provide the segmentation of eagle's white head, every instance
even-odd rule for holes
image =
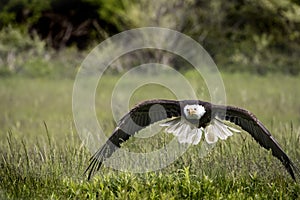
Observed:
[[[201,105],[186,105],[184,108],[184,113],[186,118],[189,119],[200,119],[205,113],[206,112],[204,107]]]

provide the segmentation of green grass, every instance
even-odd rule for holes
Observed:
[[[190,148],[184,155],[169,166],[159,171],[140,174],[121,172],[103,167],[93,180],[87,182],[83,172],[87,165],[90,154],[78,136],[72,118],[72,94],[73,80],[58,80],[15,78],[0,79],[0,199],[114,199],[180,199],[184,198],[197,199],[300,199],[300,184],[293,181],[277,159],[272,157],[271,153],[263,149],[246,133],[238,134],[219,144],[205,158],[199,158],[199,147]],[[248,74],[223,74],[228,104],[240,106],[250,110],[266,125],[288,154],[300,168],[300,112],[300,78],[274,74],[262,77]],[[100,84],[97,93],[96,104],[98,119],[108,136],[115,126],[110,109],[110,92],[114,85],[118,81],[118,77],[107,75]],[[135,92],[130,100],[130,106],[142,100],[150,98],[175,98],[172,93],[156,85],[152,86],[147,85],[144,89],[139,89]],[[153,146],[162,145],[161,138],[166,136],[162,133],[150,139],[134,138],[125,143],[124,147],[131,148],[133,152],[150,151]],[[205,85],[191,72],[187,72],[186,76],[195,88],[200,99],[210,100]]]

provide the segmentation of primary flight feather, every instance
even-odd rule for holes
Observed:
[[[160,125],[166,127],[165,131],[174,135],[180,143],[199,144],[203,133],[206,143],[211,144],[215,143],[219,139],[223,140],[232,135],[232,132],[241,132],[223,123],[223,120],[229,121],[239,126],[246,131],[263,147],[268,150],[271,149],[272,155],[279,159],[293,179],[295,180],[295,170],[298,174],[299,171],[291,160],[283,150],[275,139],[267,129],[251,112],[237,107],[220,105],[215,105],[208,102],[197,100],[185,100],[181,101],[157,99],[142,102],[137,105],[126,114],[119,122],[112,134],[104,145],[91,157],[89,165],[85,171],[88,175],[88,180],[99,170],[103,162],[113,154],[120,146],[124,142],[137,132],[153,123],[169,118],[171,120],[163,123]]]

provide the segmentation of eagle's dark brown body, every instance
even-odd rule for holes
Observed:
[[[208,102],[197,100],[187,100],[181,101],[157,99],[155,100],[150,100],[142,102],[137,105],[126,114],[119,122],[116,128],[105,144],[92,156],[90,165],[88,167],[85,172],[89,171],[88,180],[98,170],[99,170],[104,160],[108,158],[120,147],[121,143],[129,139],[130,136],[153,123],[169,118],[178,117],[183,117],[190,122],[199,128],[201,127],[205,128],[213,118],[217,118],[229,121],[239,126],[246,131],[263,147],[268,150],[271,149],[273,155],[279,159],[285,167],[293,179],[295,179],[295,171],[299,174],[299,170],[293,163],[267,129],[253,114],[246,110],[231,106],[215,105]],[[204,107],[206,113],[198,120],[187,119],[184,115],[183,108],[187,105],[200,105]]]

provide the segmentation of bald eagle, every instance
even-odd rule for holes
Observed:
[[[272,155],[279,159],[293,179],[295,180],[295,172],[300,174],[299,170],[283,150],[275,139],[263,124],[249,111],[237,107],[211,104],[211,103],[199,100],[186,100],[180,101],[172,100],[157,99],[144,101],[138,104],[125,115],[119,122],[112,134],[104,145],[91,157],[89,165],[84,173],[88,173],[88,180],[100,169],[103,162],[113,154],[120,146],[124,142],[137,132],[153,123],[168,119],[170,120],[159,124],[165,128],[165,132],[171,133],[177,138],[179,143],[186,143],[195,145],[199,143],[204,133],[204,141],[210,144],[216,143],[218,139],[225,140],[235,132],[240,132],[239,130],[225,124],[224,121],[228,121],[237,125],[247,132],[263,147],[268,150],[271,149]]]

